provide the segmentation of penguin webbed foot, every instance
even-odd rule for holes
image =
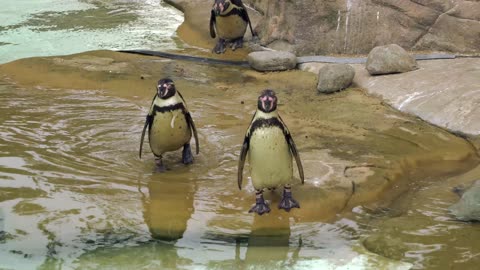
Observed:
[[[155,157],[155,162],[156,166],[155,171],[161,173],[166,172],[167,170],[163,163],[162,157]]]
[[[234,51],[238,48],[242,48],[243,46],[243,37],[236,39],[231,42],[230,46],[232,50],[233,51]]]
[[[260,215],[263,215],[265,213],[269,213],[270,211],[270,209],[267,203],[265,202],[261,203],[257,203],[249,210],[249,214],[250,213],[254,212]]]
[[[213,47],[213,52],[219,54],[224,53],[226,51],[225,44],[226,43],[224,39],[219,39],[216,44],[214,48]]]
[[[264,200],[263,196],[257,197],[259,196],[257,196],[255,205],[249,210],[249,214],[250,213],[254,212],[260,215],[262,215],[265,213],[269,213],[270,211],[270,207],[269,207],[267,202]]]
[[[191,149],[190,144],[185,144],[182,153],[182,163],[186,165],[189,164],[193,163],[193,155]]]
[[[256,33],[254,33],[256,34],[252,36],[251,42],[255,44],[256,44],[260,43],[260,39]]]
[[[278,207],[279,209],[283,209],[288,212],[293,208],[300,208],[300,206],[298,202],[293,198],[291,192],[289,188],[285,188],[283,194],[282,199],[279,204]]]

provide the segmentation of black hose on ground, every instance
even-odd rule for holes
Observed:
[[[234,66],[249,67],[248,61],[242,61],[226,60],[210,58],[205,57],[193,56],[178,54],[164,52],[147,50],[119,50],[119,52],[144,55],[161,57],[170,59],[190,61],[209,64],[214,64],[229,65]]]
[[[241,61],[217,59],[205,57],[185,55],[158,51],[144,50],[120,50],[117,52],[154,56],[171,59],[180,60],[191,61],[200,63],[225,65],[245,67],[249,67],[248,61]],[[366,63],[367,59],[366,57],[346,57],[324,56],[301,56],[297,58],[297,64],[309,63],[311,62],[332,63],[355,64],[362,64]],[[480,56],[459,56],[451,54],[419,54],[414,56],[416,60],[435,60],[444,59],[467,58],[477,58]]]

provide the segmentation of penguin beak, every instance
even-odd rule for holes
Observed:
[[[273,110],[275,110],[276,104],[276,99],[275,97],[265,96],[261,96],[260,98],[259,96],[259,101],[258,106],[260,107],[261,105],[261,109],[265,112],[270,112]]]
[[[261,102],[261,106],[262,108],[265,112],[269,112],[272,107],[272,101],[269,97],[263,96],[265,97],[260,97],[259,100]]]
[[[266,102],[265,100],[263,107],[264,105],[264,110],[268,112],[270,111],[271,107],[271,102],[267,100]]]
[[[170,85],[166,84],[162,84],[164,85],[159,85],[158,88],[158,95],[162,98],[167,96],[169,92],[170,88]]]
[[[163,88],[162,95],[161,97],[163,97],[167,96],[169,89],[167,88]]]

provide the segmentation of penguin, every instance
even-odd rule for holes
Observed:
[[[227,42],[229,42],[233,51],[239,48],[243,47],[243,37],[246,31],[247,24],[250,26],[251,34],[255,37],[247,11],[241,0],[215,0],[211,11],[210,22],[210,34],[213,39],[218,35],[219,39],[212,51],[218,54],[224,53]]]
[[[196,128],[192,118],[187,108],[186,102],[180,93],[175,87],[174,83],[170,78],[165,78],[158,81],[155,96],[154,96],[142,131],[139,154],[139,158],[141,158],[143,144],[147,126],[150,147],[155,157],[155,162],[161,172],[165,170],[162,159],[162,155],[166,152],[175,151],[183,146],[182,161],[185,164],[190,164],[194,161],[190,145],[190,141],[193,133],[196,145],[196,154],[199,155],[199,142]]]
[[[302,184],[304,183],[304,173],[300,157],[290,132],[277,111],[277,98],[274,90],[265,89],[258,98],[258,103],[256,111],[247,130],[241,150],[238,168],[238,186],[241,191],[242,186],[243,170],[247,154],[249,154],[249,161],[251,172],[252,183],[256,191],[256,204],[248,211],[257,213],[260,215],[270,212],[269,206],[265,201],[263,197],[264,188],[273,189],[282,184],[284,188],[282,198],[278,206],[279,209],[283,209],[289,212],[291,208],[300,208],[299,204],[292,196],[291,187],[293,172],[292,155],[295,159]]]

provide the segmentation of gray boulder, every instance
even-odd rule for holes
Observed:
[[[459,220],[466,221],[480,221],[480,180],[477,180],[472,187],[467,190],[462,196],[460,200],[449,208],[450,212]]]
[[[379,46],[372,49],[368,56],[366,66],[367,71],[372,75],[376,75],[396,73],[401,73],[411,71],[417,69],[417,64],[415,58],[407,53],[403,48],[395,44],[389,44],[391,45]]]
[[[317,90],[322,93],[330,93],[338,91],[344,89],[348,87],[352,84],[353,79],[355,75],[355,71],[354,68],[347,64],[327,64],[320,69],[319,72]]]
[[[256,70],[261,71],[278,71],[292,69],[296,67],[297,62],[296,57],[293,53],[281,51],[259,51],[257,52],[253,52],[248,55],[247,59],[251,67]]]

